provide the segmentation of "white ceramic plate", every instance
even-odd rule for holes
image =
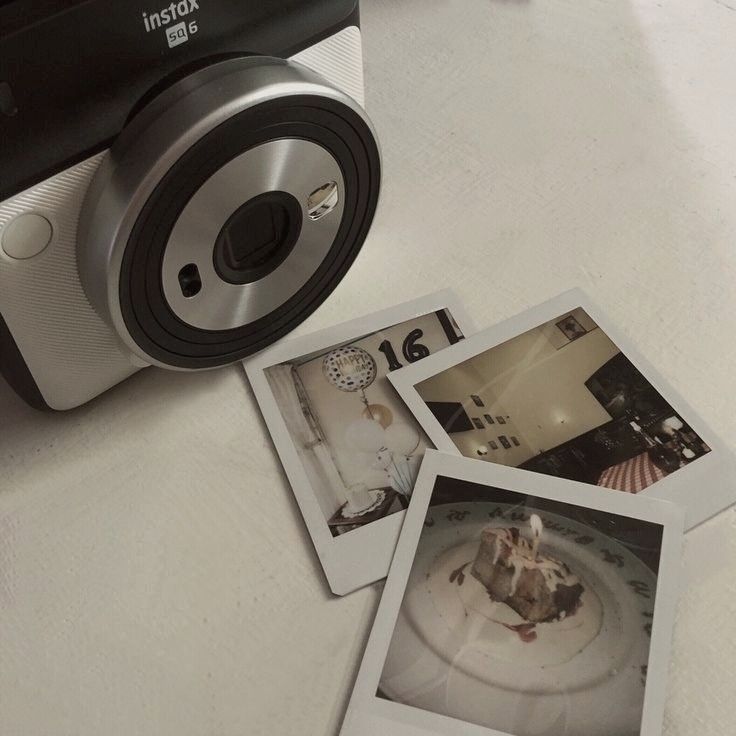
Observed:
[[[639,733],[656,581],[656,576],[643,562],[614,540],[576,521],[538,510],[545,526],[540,551],[565,562],[584,584],[583,605],[575,615],[561,621],[535,625],[533,641],[524,641],[517,631],[509,628],[525,621],[506,605],[492,602],[481,584],[469,573],[471,565],[484,527],[517,525],[526,536],[530,509],[520,510],[501,504],[478,502],[436,506],[429,510],[381,679],[381,691],[393,700],[522,736],[632,736]]]

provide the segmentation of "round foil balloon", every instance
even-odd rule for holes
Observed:
[[[368,419],[372,419],[379,422],[385,430],[393,421],[393,415],[390,409],[384,405],[376,404],[370,404],[362,411],[362,416]]]
[[[351,423],[347,428],[345,434],[345,440],[346,444],[359,451],[371,453],[376,452],[385,446],[384,429],[377,421],[361,418]]]
[[[395,423],[386,429],[384,441],[387,448],[400,455],[407,456],[411,455],[418,447],[420,440],[420,435],[416,428],[406,423]]]
[[[359,347],[345,346],[333,350],[325,356],[322,366],[323,373],[328,381],[334,386],[340,390],[348,392],[354,392],[366,388],[372,384],[376,377],[377,367],[374,359],[368,352]]]

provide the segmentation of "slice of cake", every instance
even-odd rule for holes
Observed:
[[[538,542],[532,543],[522,537],[517,527],[497,528],[487,527],[482,531],[480,545],[471,570],[472,575],[484,585],[493,600],[505,603],[526,620],[535,623],[559,619],[573,614],[577,609],[584,589],[579,580],[564,563],[537,553]]]

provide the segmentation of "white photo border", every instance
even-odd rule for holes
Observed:
[[[731,452],[690,405],[639,352],[629,339],[619,331],[582,290],[573,289],[489,328],[477,332],[469,338],[421,361],[389,374],[389,379],[437,449],[450,454],[461,455],[458,449],[424,402],[415,387],[420,382],[577,308],[582,308],[606,334],[618,348],[710,447],[711,451],[638,493],[640,497],[648,496],[678,503],[686,509],[686,530],[693,528],[736,502],[736,462]]]
[[[344,535],[333,537],[329,530],[304,468],[267,380],[265,371],[272,366],[300,358],[393,326],[447,308],[465,339],[474,332],[474,326],[463,305],[452,290],[447,289],[320,330],[311,334],[280,341],[243,362],[246,373],[307,527],[332,592],[338,595],[344,595],[386,577],[406,511],[398,511]]]
[[[562,479],[440,452],[428,449],[419,472],[414,491],[344,721],[340,736],[374,736],[379,733],[390,733],[394,736],[418,736],[423,733],[441,736],[514,736],[511,734],[381,698],[377,691],[437,477],[443,476],[659,524],[663,529],[640,736],[661,736],[665,702],[669,656],[679,588],[684,517],[683,509],[673,503],[654,498],[615,493],[579,482]]]

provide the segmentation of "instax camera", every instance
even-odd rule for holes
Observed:
[[[281,337],[313,312],[346,273],[366,237],[376,206],[380,183],[380,158],[374,132],[363,108],[362,62],[357,0],[199,0],[128,2],[113,0],[16,0],[0,6],[0,370],[18,393],[32,406],[62,410],[80,405],[147,365],[182,370],[206,369],[237,361]]]

